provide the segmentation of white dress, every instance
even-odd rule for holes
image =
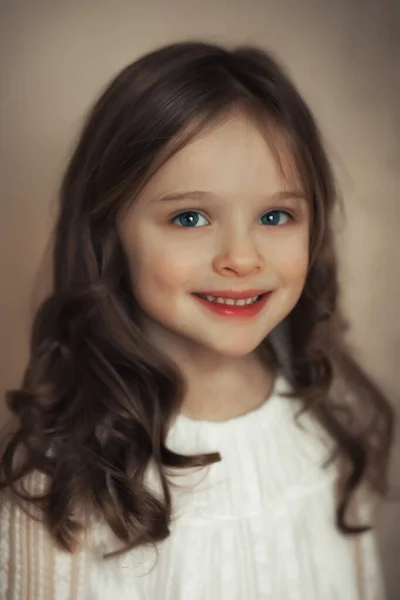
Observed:
[[[367,533],[352,539],[345,536],[336,529],[333,487],[336,475],[335,467],[321,468],[331,449],[328,436],[307,414],[300,418],[301,428],[294,420],[294,411],[300,404],[279,394],[289,388],[282,377],[278,377],[272,396],[259,408],[242,416],[221,422],[195,421],[180,414],[169,431],[166,446],[181,453],[220,452],[223,461],[170,479],[182,487],[172,489],[174,511],[170,536],[158,545],[158,555],[151,549],[138,549],[103,562],[101,554],[120,547],[113,535],[101,524],[93,526],[89,545],[73,556],[54,548],[42,525],[29,519],[18,509],[3,503],[1,513],[0,570],[0,600],[383,600],[385,596],[374,534]],[[157,483],[149,471],[148,482],[157,491]]]

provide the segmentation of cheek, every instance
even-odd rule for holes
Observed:
[[[181,248],[175,251],[171,250],[167,252],[164,246],[161,252],[159,248],[143,248],[138,260],[132,261],[131,267],[132,273],[132,279],[139,296],[144,297],[149,292],[153,292],[169,296],[177,292],[185,290],[190,282],[198,271],[195,260],[191,260],[187,253],[183,252]]]
[[[275,266],[283,284],[290,285],[302,285],[304,282],[307,275],[309,258],[308,239],[301,238],[297,240],[292,240],[292,243],[283,245],[279,248],[279,252],[275,252]]]
[[[282,279],[289,284],[292,283],[299,283],[303,282],[307,274],[308,264],[308,260],[306,256],[295,256],[289,261],[283,261],[281,265],[280,272]]]

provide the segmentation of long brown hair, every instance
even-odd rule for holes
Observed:
[[[337,527],[347,534],[366,530],[346,522],[350,499],[363,481],[384,496],[387,491],[387,472],[393,433],[393,412],[388,402],[349,353],[344,338],[346,324],[339,311],[338,278],[331,220],[337,200],[332,172],[313,116],[281,67],[265,51],[249,46],[228,49],[199,42],[182,42],[158,49],[125,68],[109,85],[91,111],[65,175],[60,189],[60,209],[55,232],[53,263],[53,289],[36,314],[32,332],[30,358],[20,389],[9,391],[8,403],[18,422],[18,428],[6,442],[0,465],[1,489],[8,488],[19,498],[34,503],[42,510],[47,527],[60,546],[72,552],[83,524],[75,515],[80,503],[102,516],[127,549],[163,540],[170,534],[171,498],[165,467],[203,466],[221,460],[219,453],[191,456],[177,455],[164,445],[170,422],[179,409],[184,385],[178,368],[145,340],[137,321],[125,257],[117,234],[116,217],[146,184],[157,169],[207,125],[240,106],[270,130],[278,129],[289,142],[292,156],[308,190],[312,216],[309,271],[301,298],[284,322],[288,352],[284,361],[275,351],[268,336],[261,346],[288,378],[295,394],[331,435],[336,444],[336,455],[346,466],[337,509]],[[49,482],[42,497],[22,491],[17,483],[34,470],[45,474]],[[144,475],[151,461],[156,467],[165,497],[154,496],[144,483]]]

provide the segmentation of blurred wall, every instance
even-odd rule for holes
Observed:
[[[224,0],[178,0],[82,1],[0,0],[0,187],[0,287],[0,390],[2,398],[6,388],[18,385],[27,356],[28,335],[32,312],[48,283],[47,260],[43,258],[57,207],[57,185],[87,109],[112,76],[142,53],[165,43],[192,37],[223,43],[255,43],[273,51],[286,65],[313,110],[323,130],[345,199],[347,219],[338,231],[342,269],[344,303],[353,326],[352,339],[359,358],[399,409],[400,405],[400,321],[398,317],[400,290],[399,249],[400,203],[398,197],[400,182],[399,104],[400,98],[400,4],[393,0]],[[389,503],[383,512],[379,531],[390,598],[400,598],[400,577],[396,571],[400,547],[400,509]],[[399,454],[396,450],[392,471],[394,481],[399,470]],[[0,421],[5,421],[6,412],[3,401],[0,405]]]

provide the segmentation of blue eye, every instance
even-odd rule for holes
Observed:
[[[261,218],[261,221],[263,225],[281,226],[287,223],[292,218],[290,214],[285,211],[279,210],[274,210],[264,214]],[[283,223],[282,220],[282,215],[283,217]]]
[[[199,213],[195,211],[188,211],[180,213],[178,216],[177,214],[172,220],[171,223],[176,224],[181,227],[187,228],[191,228],[200,226],[204,226],[204,224],[199,223],[199,219],[203,219],[207,225],[206,219]]]
[[[208,224],[206,218],[196,211],[184,211],[175,216],[170,222],[184,228],[195,228],[204,226]],[[260,220],[262,225],[277,226],[285,225],[288,221],[293,218],[288,212],[281,210],[275,210],[265,213]],[[203,224],[201,221],[203,218]]]

